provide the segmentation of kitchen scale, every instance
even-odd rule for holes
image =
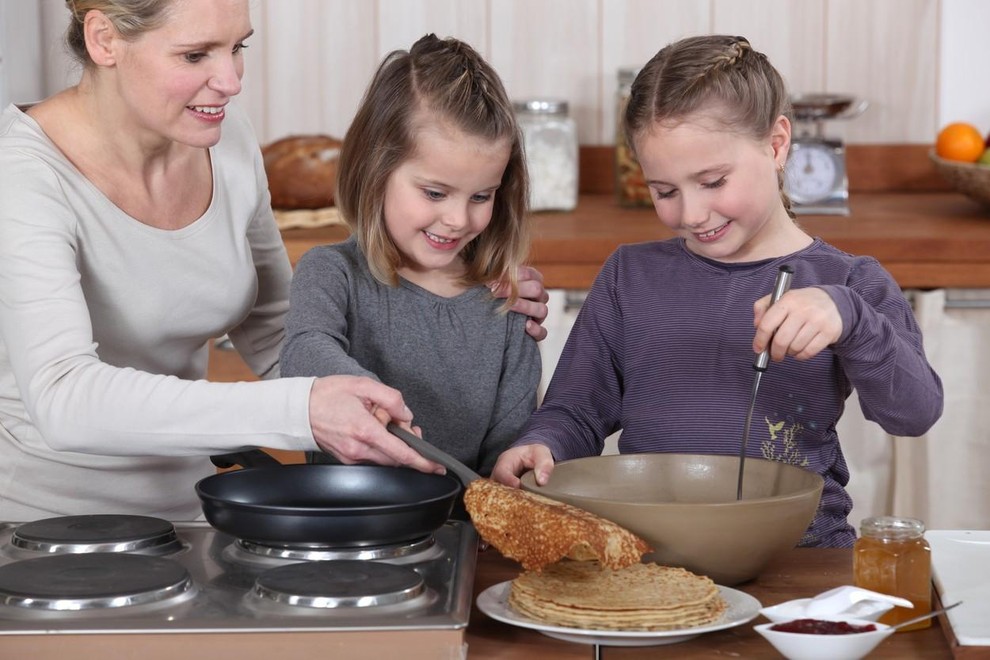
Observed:
[[[829,94],[807,94],[791,97],[793,115],[797,129],[792,137],[790,153],[785,167],[784,188],[792,202],[792,210],[797,214],[849,215],[848,182],[846,168],[845,147],[841,140],[825,137],[824,124],[826,120],[855,118],[865,110],[869,103],[849,96]]]

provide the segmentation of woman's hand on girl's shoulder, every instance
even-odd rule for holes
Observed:
[[[529,317],[526,324],[526,332],[536,340],[540,341],[547,337],[547,331],[542,325],[547,316],[549,295],[544,286],[542,272],[530,266],[521,266],[518,272],[519,297],[513,306],[511,310]],[[506,298],[509,293],[509,288],[504,283],[496,282],[490,286],[495,297]]]
[[[776,304],[770,307],[770,295],[765,296],[754,303],[754,323],[756,330],[753,342],[754,353],[760,353],[770,345],[771,359],[779,362],[789,355],[799,360],[810,359],[835,342],[841,337],[843,326],[842,318],[835,303],[827,292],[817,287],[808,287],[799,289],[792,289],[785,293]]]

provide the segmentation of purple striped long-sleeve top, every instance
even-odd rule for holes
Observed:
[[[669,452],[738,455],[753,382],[753,303],[771,290],[779,266],[786,263],[795,268],[791,289],[816,285],[830,294],[844,321],[841,339],[811,360],[773,362],[761,380],[746,455],[787,462],[821,474],[826,482],[818,511],[800,545],[849,547],[856,533],[846,520],[852,504],[845,487],[850,477],[835,428],[850,392],[856,388],[865,416],[896,436],[919,436],[928,430],[942,414],[942,383],[925,358],[921,336],[911,308],[897,284],[874,258],[851,256],[817,239],[809,247],[785,257],[752,263],[722,263],[697,256],[686,249],[681,239],[621,246],[605,263],[578,315],[541,407],[533,414],[514,445],[538,443],[548,445],[557,461],[601,453],[607,436],[621,429],[619,452]]]

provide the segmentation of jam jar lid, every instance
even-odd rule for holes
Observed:
[[[908,539],[921,537],[925,530],[925,524],[920,520],[912,518],[891,516],[869,517],[862,521],[860,529],[862,535],[877,538],[902,539]]]

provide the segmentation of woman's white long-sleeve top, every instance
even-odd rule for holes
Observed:
[[[243,112],[230,104],[219,143],[210,150],[213,184],[212,202],[201,217],[182,229],[169,231],[150,227],[125,214],[73,166],[33,119],[12,105],[0,115],[0,520],[28,520],[63,514],[132,513],[185,521],[202,515],[193,484],[215,471],[207,456],[257,445],[294,450],[315,450],[308,412],[311,378],[275,379],[292,270],[270,208],[267,184],[256,138]],[[267,380],[247,383],[207,383],[208,341],[227,332],[253,371]]]

